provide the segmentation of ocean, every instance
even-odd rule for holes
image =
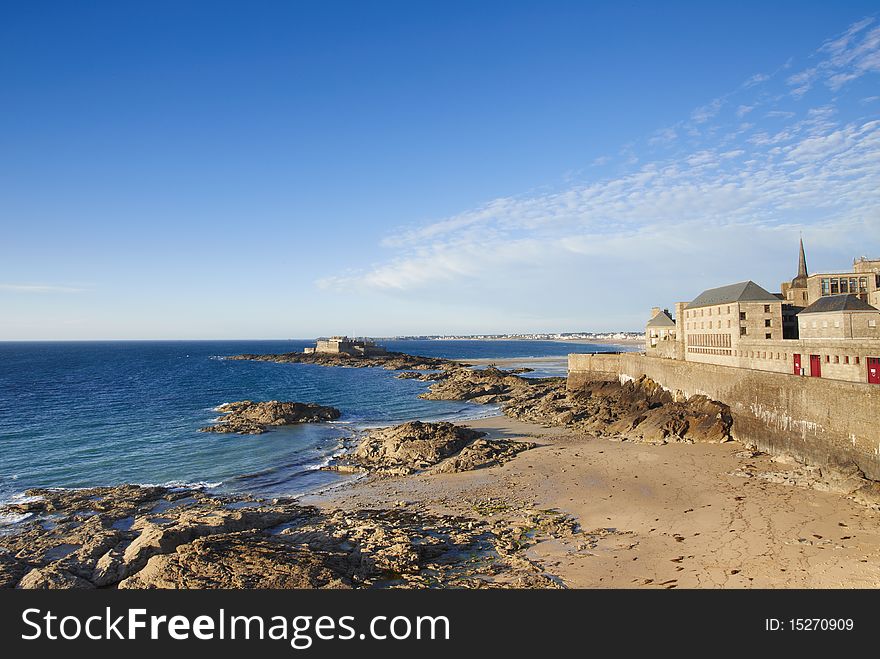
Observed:
[[[223,360],[225,356],[243,353],[299,352],[313,341],[288,340],[284,341],[216,341],[0,343],[0,501],[8,501],[30,487],[82,487],[128,483],[153,484],[198,484],[221,491],[270,496],[295,495],[327,486],[349,477],[318,469],[350,444],[355,430],[416,420],[464,420],[499,414],[498,407],[418,398],[430,383],[395,378],[396,372],[377,368],[344,368]],[[246,399],[315,402],[340,408],[343,416],[336,422],[278,428],[256,436],[197,432],[219,415],[213,410],[222,403]],[[621,347],[541,341],[407,341],[385,341],[387,349],[419,355],[467,360],[563,356],[568,353],[616,350]],[[562,363],[542,365],[532,376],[565,375]]]

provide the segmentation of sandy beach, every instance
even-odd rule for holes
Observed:
[[[496,437],[527,439],[540,445],[503,465],[469,472],[370,478],[304,499],[304,503],[349,509],[395,506],[432,513],[457,514],[518,525],[527,509],[553,509],[574,516],[588,536],[541,541],[527,550],[527,556],[565,586],[579,588],[867,588],[880,586],[880,526],[876,512],[841,495],[764,480],[760,473],[789,471],[793,466],[750,452],[738,443],[653,445],[611,441],[573,433],[563,428],[547,428],[499,416],[467,423]],[[753,477],[730,475],[743,469]]]

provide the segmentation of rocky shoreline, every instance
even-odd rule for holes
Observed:
[[[522,510],[515,521],[480,516],[442,515],[409,508],[404,502],[389,508],[346,510],[302,506],[294,499],[263,500],[209,493],[202,490],[126,485],[78,490],[30,489],[22,502],[0,507],[0,513],[24,518],[13,531],[0,535],[0,587],[37,588],[178,588],[557,587],[556,581],[525,556],[525,549],[545,539],[583,537],[587,547],[592,536],[613,533],[606,528],[584,534],[575,521],[553,510]],[[491,366],[477,371],[454,361],[397,354],[366,358],[290,353],[286,355],[241,355],[229,358],[353,367],[376,367],[403,371],[399,376],[433,382],[422,398],[497,404],[511,418],[574,430],[580,433],[652,443],[683,442],[722,442],[730,439],[730,414],[725,405],[699,396],[680,401],[648,379],[622,383],[598,383],[575,393],[566,390],[563,378],[530,379]],[[482,432],[445,422],[423,423],[417,421],[367,432],[355,449],[337,460],[331,468],[341,471],[364,471],[375,477],[415,474],[450,474],[500,465],[537,444],[489,437]],[[314,404],[242,401],[221,406],[222,420],[203,431],[259,433],[273,426],[338,419],[339,410]]]
[[[4,506],[4,512],[30,516],[15,534],[0,535],[0,587],[30,589],[103,588],[389,588],[439,587],[450,588],[558,587],[552,578],[524,555],[524,550],[542,539],[583,534],[574,521],[553,511],[524,511],[524,526],[497,524],[490,519],[431,514],[401,505],[389,509],[327,510],[301,505],[292,499],[257,500],[246,497],[227,497],[193,489],[125,485],[77,490],[29,489],[26,502]]]
[[[490,366],[481,370],[462,368],[445,370],[421,397],[430,400],[466,400],[476,403],[499,403],[504,414],[515,419],[571,429],[583,433],[615,439],[653,443],[680,442],[725,442],[731,439],[732,419],[729,408],[724,404],[698,395],[680,401],[647,377],[625,382],[596,382],[576,391],[567,391],[565,378],[528,379]]]
[[[201,432],[252,434],[260,434],[266,431],[268,427],[320,422],[335,420],[341,416],[341,411],[333,407],[319,405],[315,403],[283,402],[278,401],[256,402],[247,400],[223,404],[215,409],[223,415],[216,424],[198,429]]]
[[[287,353],[260,355],[235,355],[227,359],[268,361],[279,363],[310,363],[324,366],[375,367],[402,371],[397,378],[434,382],[421,398],[432,400],[464,400],[480,404],[500,404],[503,413],[515,419],[568,428],[580,432],[623,440],[663,443],[668,442],[722,442],[731,440],[732,419],[727,405],[700,395],[680,400],[648,378],[627,382],[596,382],[577,391],[567,391],[565,378],[526,378],[519,376],[530,369],[502,370],[491,365],[482,369],[471,368],[468,364],[451,360],[394,353],[385,356],[355,357],[343,354],[322,354]]]
[[[356,356],[343,353],[310,353],[292,352],[276,354],[242,354],[225,357],[226,360],[259,361],[287,364],[313,364],[323,366],[330,366],[352,368],[365,368],[372,367],[383,368],[387,370],[428,370],[467,366],[463,363],[441,358],[426,357],[409,355],[404,353],[390,352],[385,355],[369,356]]]
[[[486,433],[447,422],[426,423],[415,421],[388,428],[382,428],[368,432],[353,451],[340,457],[330,468],[341,471],[363,471],[376,474],[395,475],[405,475],[426,471],[432,473],[457,473],[502,464],[520,452],[536,447],[535,443],[496,439],[484,439]]]

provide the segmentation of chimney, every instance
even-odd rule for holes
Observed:
[[[651,312],[651,318],[653,318],[657,316],[660,312],[660,308],[658,307],[652,307]]]

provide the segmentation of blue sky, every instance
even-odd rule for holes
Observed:
[[[750,278],[773,290],[795,273],[798,235],[803,231],[811,271],[846,269],[855,255],[880,256],[880,13],[875,2],[671,3],[504,2],[35,2],[0,5],[0,339],[257,338],[308,337],[330,333],[391,334],[638,329],[651,307],[693,298],[704,288]]]

